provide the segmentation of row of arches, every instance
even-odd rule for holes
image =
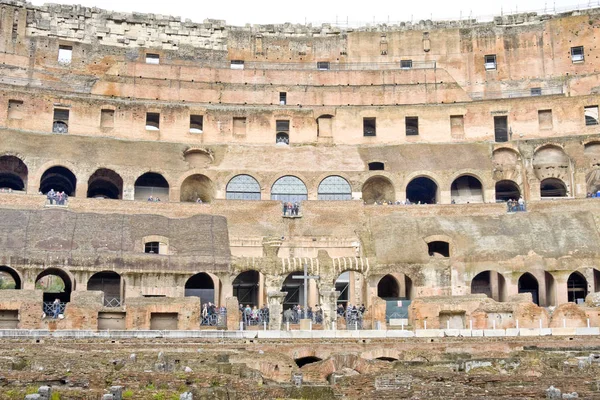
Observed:
[[[556,285],[554,277],[548,272],[543,272],[543,279],[541,283],[532,273],[526,272],[521,275],[517,282],[517,289],[518,293],[527,293],[531,294],[533,303],[542,306],[553,306],[557,305],[557,300],[555,295]],[[488,270],[478,274],[471,280],[471,293],[475,294],[479,293],[484,294],[493,299],[501,302],[507,300],[507,287],[506,280],[502,274],[495,271]],[[569,276],[566,283],[567,287],[566,293],[568,302],[583,303],[591,288],[595,292],[600,291],[600,271],[593,269],[593,283],[589,284],[588,279],[579,271],[572,272]]]
[[[122,199],[124,187],[123,179],[117,172],[106,168],[100,168],[93,173],[88,180],[86,197],[91,198]],[[0,189],[10,189],[16,191],[26,191],[28,171],[22,160],[15,156],[1,156],[0,161]],[[41,175],[39,191],[45,194],[51,189],[75,196],[77,185],[77,176],[66,166],[52,166]],[[211,179],[201,174],[195,174],[186,178],[181,184],[180,201],[189,202],[211,202],[216,196],[216,188]],[[134,200],[145,200],[151,197],[168,201],[170,185],[163,175],[155,172],[147,172],[137,178],[134,184]],[[450,188],[452,203],[479,203],[485,201],[483,185],[478,177],[466,173],[458,177],[452,183]],[[276,180],[271,187],[270,199],[291,202],[308,200],[308,190],[306,184],[298,177],[291,175],[285,175]],[[380,174],[367,179],[361,187],[362,198],[367,204],[396,201],[396,191],[390,179]],[[410,181],[406,187],[406,197],[411,203],[434,204],[439,202],[439,187],[436,181],[428,176],[417,176]],[[232,178],[225,187],[226,199],[235,200],[261,200],[261,185],[252,175],[240,174]],[[318,185],[316,197],[320,200],[351,200],[353,191],[349,182],[341,176],[331,175],[323,179]],[[541,197],[564,197],[568,195],[567,185],[560,178],[547,178],[541,181],[540,192]],[[523,193],[517,183],[511,180],[502,180],[495,183],[496,201],[502,201],[519,198]]]
[[[58,298],[61,302],[69,302],[76,283],[67,272],[59,268],[48,268],[38,274],[35,280],[35,288],[43,291],[45,303]],[[556,283],[551,273],[543,272],[542,282],[531,273],[525,271],[517,281],[517,293],[530,293],[534,303],[541,306],[556,306]],[[266,302],[264,290],[264,276],[254,269],[238,274],[233,281],[233,294],[241,304],[257,306]],[[377,290],[373,293],[385,300],[409,300],[413,298],[412,281],[408,276],[401,274],[401,279],[395,274],[387,274],[372,282]],[[507,300],[507,282],[502,274],[488,269],[476,275],[472,280],[470,286],[472,294],[480,293],[500,302]],[[124,297],[125,285],[120,275],[113,271],[103,271],[94,274],[88,280],[86,289],[104,291],[105,304],[116,301],[118,305]],[[590,290],[600,291],[600,271],[592,269],[592,276],[587,278],[579,271],[572,272],[567,279],[567,302],[583,303]],[[195,296],[200,298],[202,303],[218,303],[215,283],[220,284],[218,278],[214,279],[208,273],[200,272],[187,279],[185,286],[185,296]],[[293,278],[299,272],[291,272],[282,282],[280,291],[287,292],[283,304],[285,310],[304,303],[304,280]],[[336,290],[340,292],[337,303],[345,305],[354,299],[350,295],[351,281],[357,277],[349,275],[354,271],[346,271],[338,275],[333,283]],[[22,279],[17,271],[7,266],[0,266],[0,289],[23,289]],[[315,287],[309,287],[309,305],[313,297],[318,304],[318,298]],[[588,278],[593,280],[590,286]]]

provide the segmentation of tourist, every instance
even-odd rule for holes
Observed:
[[[61,304],[59,299],[57,298],[56,298],[53,303],[52,306],[53,315],[53,319],[57,319],[60,313]]]
[[[337,315],[340,316],[344,315],[344,306],[342,304],[338,304],[337,311]]]
[[[203,306],[201,315],[203,320],[206,320],[208,316],[208,307],[206,303],[202,305]]]
[[[55,193],[53,189],[50,189],[47,194],[47,199],[50,205],[54,205],[53,204]]]
[[[147,201],[149,202],[153,202],[154,200],[152,195],[148,197]]]
[[[519,211],[525,211],[525,205],[524,200],[522,196],[520,196],[518,202]]]
[[[196,200],[196,203],[201,204],[202,204],[202,201],[200,197],[199,196]]]

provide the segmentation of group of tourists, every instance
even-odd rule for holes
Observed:
[[[300,209],[300,204],[297,202],[293,203],[289,202],[283,202],[283,215],[286,216],[298,216]]]
[[[522,212],[526,211],[525,207],[525,203],[522,197],[518,197],[520,198],[518,200],[510,199],[507,202],[507,211],[510,212]]]
[[[212,302],[208,302],[203,304],[201,314],[201,325],[208,325],[213,326],[217,325],[218,317],[219,314],[226,315],[227,310],[224,306],[218,307]]]
[[[268,325],[269,319],[269,310],[267,305],[263,305],[263,307],[259,309],[255,304],[252,308],[249,304],[246,305],[240,304],[239,310],[243,321],[245,325],[258,325],[266,322]]]
[[[429,203],[424,203],[420,201],[415,202],[411,202],[409,199],[403,200],[405,201],[398,200],[394,202],[390,201],[385,201],[378,200],[371,204],[376,205],[418,205],[427,204]],[[365,200],[364,205],[370,205]]]
[[[66,205],[66,204],[68,200],[68,195],[63,191],[59,192],[52,189],[49,190],[46,195],[48,202],[48,204],[53,205]]]
[[[586,194],[586,198],[600,198],[600,189],[596,192],[589,192]]]
[[[152,195],[148,197],[147,201],[150,202],[159,202],[161,201],[159,197],[153,197]]]

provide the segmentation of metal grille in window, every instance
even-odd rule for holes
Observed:
[[[406,135],[410,136],[413,135],[417,135],[419,134],[418,125],[418,117],[406,117],[405,119],[406,131]]]
[[[599,121],[599,115],[598,106],[588,106],[584,108],[585,116],[585,123],[587,126],[594,125],[598,125]]]
[[[238,175],[231,179],[227,185],[226,190],[226,198],[232,200],[261,200],[261,191],[259,183],[252,176],[246,175]]]
[[[55,109],[54,112],[53,133],[68,133],[69,110]]]
[[[571,47],[571,56],[572,62],[580,62],[584,60],[584,47],[582,46]]]
[[[329,70],[330,68],[330,63],[328,62],[317,62],[317,69],[320,70]]]
[[[542,89],[538,87],[539,88],[531,88],[530,91],[531,96],[541,96],[542,94]]]
[[[289,120],[277,120],[276,123],[276,131],[279,132],[289,132]]]
[[[307,200],[307,189],[303,182],[298,178],[294,176],[284,176],[277,180],[273,185],[271,191],[271,199],[283,201],[292,202]]]
[[[287,133],[283,133],[281,132],[276,134],[276,144],[287,145],[289,145],[289,136]]]
[[[350,184],[343,178],[339,176],[329,176],[323,180],[320,184],[318,188],[318,200],[352,200],[352,193]]]
[[[149,242],[145,243],[145,253],[154,254],[159,254],[159,250],[160,244],[159,242]]]
[[[496,63],[496,55],[487,55],[486,54],[484,63],[486,71],[487,70],[495,70],[497,66]]]

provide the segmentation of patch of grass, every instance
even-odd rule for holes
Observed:
[[[122,393],[122,398],[125,399],[132,399],[134,394],[132,390],[127,390]]]
[[[53,392],[51,396],[50,400],[61,400],[61,397],[59,393],[57,392]]]
[[[145,388],[148,390],[154,390],[156,389],[154,384],[151,382],[147,384]]]

